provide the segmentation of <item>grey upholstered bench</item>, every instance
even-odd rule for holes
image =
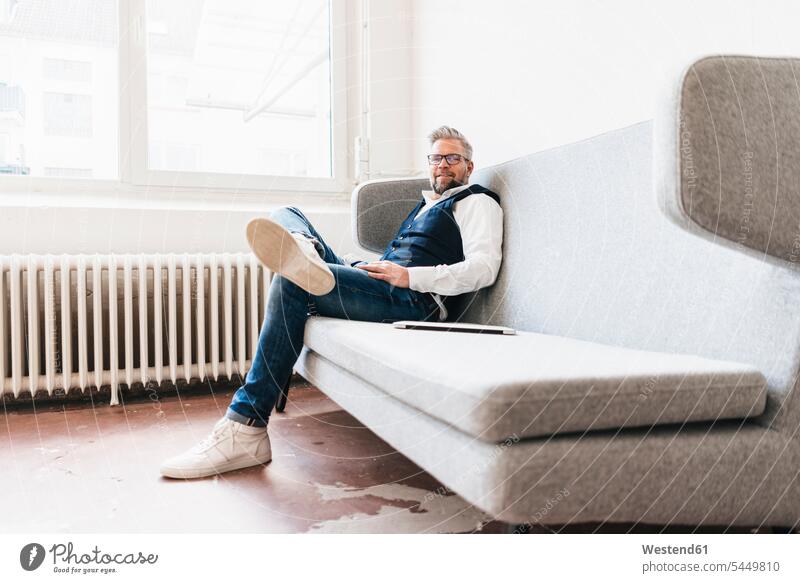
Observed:
[[[504,263],[497,283],[467,299],[461,320],[510,326],[522,331],[517,337],[397,330],[390,325],[317,318],[310,320],[297,370],[381,437],[470,502],[503,521],[557,524],[604,521],[653,523],[794,526],[800,518],[798,490],[800,404],[795,383],[800,363],[800,277],[794,261],[800,256],[800,102],[793,77],[796,60],[719,57],[699,61],[681,77],[656,129],[648,122],[478,171],[472,179],[500,194],[505,213]],[[379,253],[428,183],[425,179],[365,182],[353,194],[355,240],[364,248]]]

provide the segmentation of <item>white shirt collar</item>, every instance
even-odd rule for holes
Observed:
[[[446,190],[442,195],[437,198],[434,198],[436,193],[432,190],[423,190],[422,193],[425,199],[427,204],[435,204],[450,197],[467,188],[471,185],[469,184],[463,185]]]

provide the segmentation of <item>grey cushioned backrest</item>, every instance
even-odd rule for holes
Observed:
[[[754,251],[792,262],[800,260],[800,80],[800,59],[735,56],[715,56],[698,60],[683,73],[659,133],[659,146],[656,172],[659,192],[666,210],[678,221],[689,219],[711,234]]]
[[[421,198],[422,190],[430,189],[430,179],[387,180],[370,181],[359,184],[354,190],[351,203],[353,238],[361,247],[376,253],[382,253],[398,229],[401,223]]]
[[[666,219],[658,206],[652,183],[653,124],[648,122],[477,171],[472,179],[500,194],[504,211],[504,261],[496,284],[477,293],[464,319],[636,348],[689,354],[753,364],[767,376],[769,385],[767,413],[760,421],[777,427],[798,422],[797,411],[788,416],[784,407],[798,369],[800,338],[800,279],[797,272],[780,264],[772,264],[695,236]]]

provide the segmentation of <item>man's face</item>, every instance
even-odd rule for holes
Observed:
[[[465,152],[460,140],[449,138],[437,140],[433,145],[430,153],[443,155],[454,154],[460,154],[463,159],[452,166],[443,158],[439,165],[429,165],[430,180],[432,189],[438,194],[442,194],[447,190],[467,183],[473,168],[473,162],[465,159]]]

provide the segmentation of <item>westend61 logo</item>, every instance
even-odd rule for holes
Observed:
[[[96,573],[106,574],[116,572],[114,565],[155,564],[158,559],[158,554],[128,553],[119,553],[111,554],[102,552],[97,545],[88,552],[79,554],[74,551],[74,547],[72,541],[65,544],[54,544],[47,552],[40,543],[28,543],[20,550],[20,563],[22,568],[27,571],[34,571],[42,565],[48,552],[52,558],[53,571],[57,573],[79,573],[83,574]]]

